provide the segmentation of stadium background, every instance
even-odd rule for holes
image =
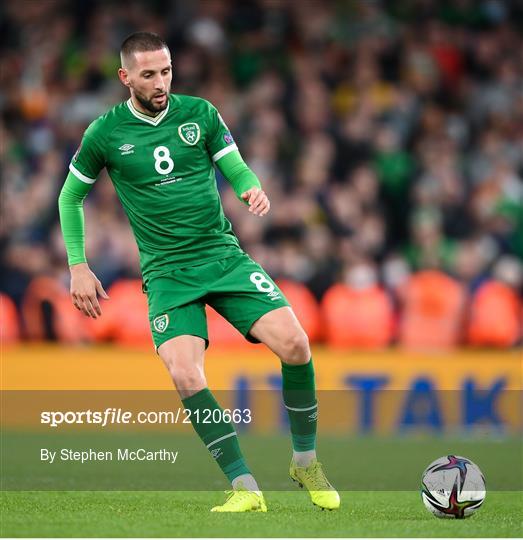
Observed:
[[[3,491],[1,536],[171,536],[176,534],[280,536],[288,535],[521,536],[521,507],[512,492],[521,490],[521,296],[523,284],[523,4],[518,0],[277,1],[176,1],[8,0],[0,4],[0,120],[1,154],[0,291]],[[109,179],[104,172],[85,203],[88,262],[112,297],[97,322],[79,316],[68,296],[69,274],[58,222],[57,197],[84,129],[94,118],[128,96],[116,77],[120,41],[135,30],[153,30],[166,38],[173,54],[173,91],[205,97],[218,107],[233,133],[244,158],[260,178],[272,202],[271,214],[260,220],[248,214],[222,178],[217,179],[225,209],[244,248],[280,282],[312,340],[321,407],[320,454],[342,490],[344,505],[337,521],[307,514],[299,494],[272,493],[271,524],[256,520],[251,530],[231,522],[205,521],[213,493],[122,492],[128,490],[211,489],[227,487],[195,437],[173,438],[172,430],[120,434],[131,445],[178,443],[189,463],[177,470],[64,467],[51,471],[34,457],[41,445],[81,447],[116,444],[112,434],[66,427],[51,433],[36,422],[44,403],[61,408],[116,406],[155,408],[173,383],[152,348],[138,270],[138,251]],[[209,311],[211,345],[205,361],[209,384],[226,404],[249,403],[260,422],[240,440],[265,489],[286,490],[289,444],[279,399],[278,360],[262,347],[246,344],[225,321]],[[420,473],[428,462],[451,451],[476,460],[487,477],[489,496],[479,519],[462,526],[436,523],[425,512],[416,493]],[[81,490],[120,489],[118,495]]]
[[[88,122],[127,96],[115,75],[121,39],[136,29],[153,30],[165,36],[173,52],[173,91],[204,96],[218,107],[236,137],[245,160],[259,176],[272,201],[272,213],[261,221],[246,213],[222,178],[218,179],[224,207],[243,246],[274,278],[302,285],[289,291],[297,312],[303,314],[311,339],[345,347],[384,347],[397,343],[424,348],[446,348],[467,343],[479,346],[509,347],[521,342],[520,301],[523,280],[522,135],[522,6],[520,2],[484,1],[314,2],[261,1],[147,2],[77,2],[50,0],[44,2],[2,3],[2,220],[0,232],[3,339],[51,338],[72,342],[110,339],[126,341],[116,328],[90,328],[63,300],[69,277],[59,228],[56,201],[70,159]],[[90,265],[108,290],[121,280],[139,278],[137,248],[108,177],[102,177],[86,201],[87,251]],[[130,296],[139,304],[136,285],[129,290],[113,289],[114,308],[107,306],[106,326],[127,326]],[[148,329],[139,320],[129,333],[136,338],[136,328],[141,326],[142,341],[148,343]]]
[[[373,390],[399,390],[423,396],[440,389],[462,392],[461,428],[469,427],[466,418],[501,429],[521,428],[518,410],[506,404],[502,418],[497,417],[498,398],[521,387],[521,296],[523,280],[523,42],[523,7],[521,2],[351,1],[330,2],[302,1],[104,2],[53,0],[20,4],[12,0],[1,4],[1,54],[2,218],[0,227],[2,312],[3,384],[5,389],[72,388],[167,388],[170,384],[152,350],[139,277],[137,248],[108,177],[104,173],[85,202],[88,262],[111,296],[99,321],[88,320],[73,309],[68,296],[69,273],[59,227],[56,201],[70,161],[87,123],[127,96],[116,77],[119,45],[125,36],[138,29],[156,31],[167,39],[173,54],[173,91],[205,97],[217,106],[234,134],[246,162],[257,172],[272,201],[271,213],[260,221],[247,213],[222,177],[217,178],[223,204],[243,247],[281,284],[314,343],[319,389],[353,389],[365,399]],[[268,353],[248,344],[214,312],[208,312],[211,340],[208,368],[210,386],[233,389],[247,381],[253,389],[273,386],[278,367]],[[134,359],[123,368],[117,357]]]

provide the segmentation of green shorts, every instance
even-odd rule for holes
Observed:
[[[143,286],[148,298],[149,320],[153,339],[156,349],[166,341],[180,335],[194,335],[203,338],[209,345],[205,308],[205,304],[209,305],[232,324],[247,340],[253,343],[260,342],[248,333],[254,322],[266,313],[277,308],[290,305],[281,291],[259,264],[254,261],[244,252],[230,257],[193,266],[174,270],[169,274],[151,278]]]

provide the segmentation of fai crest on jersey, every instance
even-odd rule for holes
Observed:
[[[191,123],[186,123],[179,126],[178,131],[180,138],[185,142],[190,145],[196,145],[200,138],[200,129],[199,125],[195,122],[189,122]]]
[[[169,322],[169,316],[166,314],[156,317],[153,321],[153,325],[156,331],[160,333],[162,333],[167,329]]]

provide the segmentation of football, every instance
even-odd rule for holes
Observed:
[[[451,518],[462,519],[470,516],[480,508],[486,496],[486,488],[484,476],[478,466],[470,460],[461,456],[449,455],[433,461],[425,470],[422,475],[421,496],[425,507],[435,516],[441,518]]]

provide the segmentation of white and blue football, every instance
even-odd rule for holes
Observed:
[[[454,455],[449,455],[440,458],[431,463],[422,474],[421,496],[425,507],[434,515],[440,518],[449,518],[462,519],[470,516],[480,508],[486,496],[486,488],[484,476],[478,466],[469,459]]]

